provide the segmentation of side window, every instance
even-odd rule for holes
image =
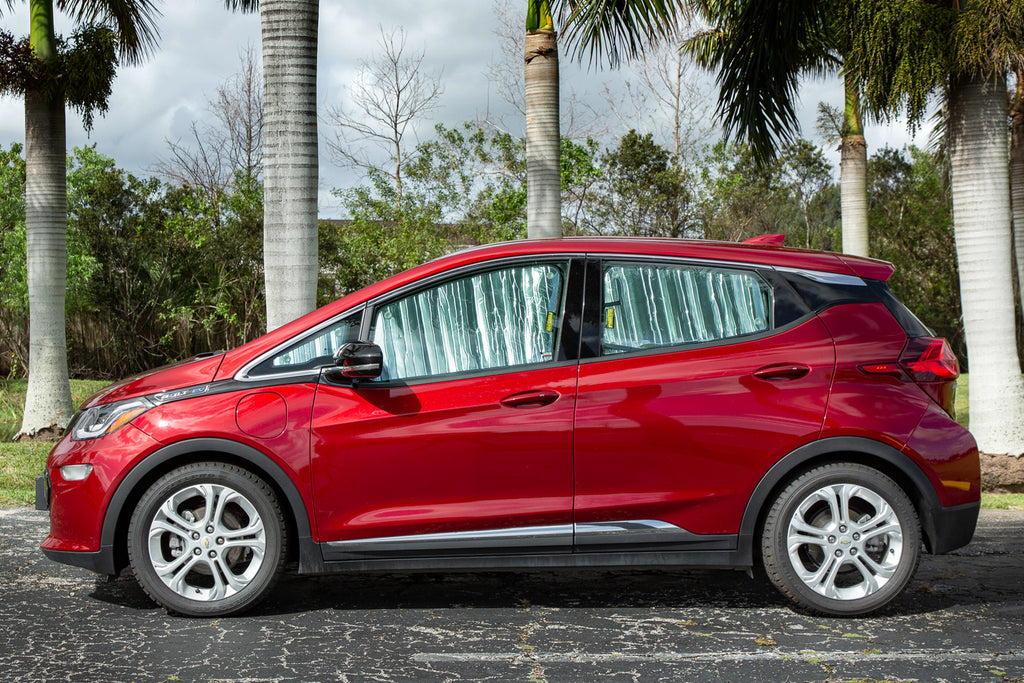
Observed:
[[[369,339],[383,350],[384,368],[380,381],[403,380],[551,362],[557,347],[566,282],[566,263],[542,263],[504,268],[449,281],[383,305],[375,310]]]
[[[770,286],[753,272],[687,265],[606,262],[603,266],[601,355],[606,355],[647,349],[715,341],[762,332],[771,328],[772,299]]]
[[[304,338],[251,369],[247,375],[254,377],[308,370],[333,365],[333,354],[345,343],[357,341],[362,315],[362,310],[347,316],[334,324],[309,337]]]

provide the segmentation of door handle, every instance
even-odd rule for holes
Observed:
[[[752,373],[755,378],[773,382],[799,379],[809,374],[811,368],[802,364],[779,364],[764,367],[756,370]]]
[[[500,403],[506,406],[516,408],[541,407],[555,402],[560,396],[557,392],[550,390],[534,390],[513,394],[502,399]]]

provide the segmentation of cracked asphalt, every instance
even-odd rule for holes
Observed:
[[[239,618],[208,620],[171,617],[148,600],[129,575],[110,580],[47,560],[37,548],[48,530],[46,512],[0,508],[0,680],[21,681],[670,681],[1024,681],[1024,512],[984,511],[973,544],[943,557],[924,556],[916,580],[900,600],[880,616],[858,619],[821,618],[797,612],[766,582],[733,571],[588,571],[510,573],[338,575],[326,577],[286,577],[258,609]]]

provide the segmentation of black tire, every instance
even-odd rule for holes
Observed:
[[[281,508],[273,491],[262,479],[241,467],[217,462],[205,462],[185,465],[161,477],[144,494],[133,512],[128,533],[128,549],[131,566],[140,585],[151,598],[172,613],[190,616],[226,616],[243,612],[263,599],[280,576],[285,561],[287,537]]]
[[[870,467],[851,463],[832,463],[809,470],[788,484],[774,500],[765,520],[762,536],[762,558],[768,577],[781,592],[799,605],[813,612],[835,616],[859,616],[881,609],[901,594],[913,579],[920,557],[921,534],[915,509],[905,492],[886,475]],[[842,511],[844,500],[847,512]]]

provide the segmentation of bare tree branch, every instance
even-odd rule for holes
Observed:
[[[208,109],[214,120],[213,124],[191,123],[191,138],[188,142],[165,140],[170,154],[169,158],[159,160],[154,169],[156,173],[176,183],[196,188],[213,201],[217,201],[236,180],[236,174],[240,173],[246,182],[259,182],[262,175],[263,114],[262,75],[255,49],[251,44],[240,56],[240,71],[219,86],[215,97],[208,101]]]
[[[396,186],[399,208],[402,200],[402,181],[404,169],[415,161],[415,156],[407,150],[406,136],[417,119],[438,107],[438,99],[443,91],[440,74],[427,73],[422,69],[426,51],[411,55],[406,53],[406,32],[401,27],[388,34],[380,27],[380,46],[384,52],[377,59],[361,63],[357,85],[351,95],[352,109],[330,105],[325,109],[328,122],[338,128],[334,141],[328,140],[328,147],[336,161],[343,165],[380,170],[393,179]],[[384,155],[394,170],[385,172],[378,161]],[[366,149],[367,144],[378,149],[378,155]]]

